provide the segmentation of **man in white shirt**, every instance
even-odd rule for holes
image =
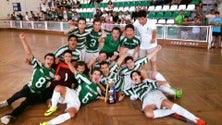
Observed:
[[[134,22],[134,26],[138,32],[140,36],[141,40],[139,55],[140,58],[143,57],[149,53],[150,53],[155,50],[156,46],[157,48],[156,31],[156,23],[151,20],[147,18],[147,14],[146,11],[142,10],[141,9],[138,13],[138,19]],[[150,61],[151,67],[153,72],[157,71],[156,64],[156,56],[154,56]]]

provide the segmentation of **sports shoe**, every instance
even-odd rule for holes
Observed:
[[[183,93],[182,89],[178,89],[180,90],[176,90],[176,98],[181,98]]]
[[[1,118],[1,123],[6,124],[4,125],[9,124],[10,121],[16,118],[10,115],[6,115],[2,117]]]
[[[44,122],[40,123],[40,125],[49,125],[49,123],[47,122]]]
[[[173,114],[169,116],[175,119],[180,120],[184,122],[188,122],[188,120],[184,117],[176,113]]]
[[[196,124],[199,125],[206,125],[206,122],[204,120],[200,119],[198,119]]]
[[[8,106],[8,102],[5,100],[3,101],[1,101],[0,104],[0,108],[2,108]]]
[[[44,116],[48,116],[52,115],[56,110],[57,112],[57,107],[50,107],[44,114]]]

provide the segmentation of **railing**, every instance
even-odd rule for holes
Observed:
[[[162,40],[163,42],[170,41],[170,44],[177,45],[194,46],[198,46],[201,44],[206,44],[209,50],[212,39],[212,31],[211,26],[187,26],[169,25],[165,25],[157,24],[157,38],[158,40]],[[23,29],[40,30],[51,31],[62,32],[65,30],[70,28],[70,25],[66,22],[62,22],[42,21],[24,21],[0,20],[0,28],[8,28]],[[112,27],[116,26],[122,28],[124,28],[125,24],[119,25],[121,24],[103,24],[103,28],[107,30],[112,30]]]

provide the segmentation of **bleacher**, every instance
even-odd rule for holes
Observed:
[[[148,17],[154,20],[158,23],[165,24],[163,23],[170,24],[174,24],[173,19],[178,15],[180,10],[185,10],[184,15],[189,17],[191,14],[191,12],[195,12],[195,7],[201,0],[193,0],[187,5],[183,4],[179,5],[171,5],[167,4],[159,5],[152,5],[152,4],[151,0],[136,0],[138,1],[130,0],[112,0],[112,1],[114,5],[114,11],[119,12],[119,11],[123,11],[124,12],[128,10],[131,14],[135,11],[137,6],[140,5],[141,7],[146,6],[147,8],[148,13],[149,11]],[[93,4],[88,4],[90,0],[82,0],[81,2],[81,6],[76,11],[81,15],[79,16],[84,17],[86,18],[88,22],[92,22],[93,16],[92,11],[93,13],[93,8],[96,6]],[[209,7],[211,7],[211,9],[216,2],[216,0],[202,0],[202,1],[205,6],[204,5],[204,9],[206,13],[210,11]],[[107,10],[108,2],[110,0],[104,0],[98,5],[101,10],[101,11],[106,10]]]
[[[185,12],[185,16],[190,16],[191,12],[195,11],[195,5],[199,3],[201,1],[199,0],[192,0],[190,4],[186,5],[182,4],[183,5],[172,5],[170,6],[169,4],[163,5],[152,5],[152,4],[151,0],[140,0],[136,1],[130,0],[112,0],[112,1],[114,5],[114,11],[119,12],[117,11],[122,11],[124,12],[128,10],[131,13],[135,11],[137,6],[140,5],[141,7],[146,6],[149,13],[148,17],[152,19],[156,20],[157,23],[168,23],[170,24],[175,23],[171,21],[179,14],[179,10],[183,9]],[[75,10],[80,14],[81,17],[85,17],[87,20],[88,21],[92,21],[93,15],[92,13],[95,6],[94,4],[88,4],[89,2],[89,0],[85,0],[81,1],[81,7]],[[102,0],[104,1],[98,4],[98,5],[101,10],[107,10],[108,2],[108,0]]]

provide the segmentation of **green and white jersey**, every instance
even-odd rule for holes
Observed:
[[[28,85],[30,88],[32,92],[36,93],[40,93],[46,89],[46,88],[50,86],[52,80],[54,79],[55,75],[55,71],[53,69],[49,69],[47,68],[43,65],[34,57],[33,57],[31,61],[31,64],[34,70],[32,76],[32,77],[29,83],[28,84]]]
[[[68,45],[64,45],[60,47],[55,51],[55,57],[61,59],[59,60],[63,60],[62,56],[64,51],[69,50],[69,46]],[[81,53],[78,49],[74,49],[73,51],[72,49],[72,60],[76,60],[76,61],[80,60],[81,54]]]
[[[103,32],[95,32],[93,29],[90,34],[87,36],[86,47],[86,52],[91,53],[95,53],[99,52],[99,44],[98,40],[102,33]]]
[[[82,33],[80,33],[79,28],[74,29],[71,33],[70,31],[69,35],[72,35],[73,34],[77,36],[78,40],[77,45],[77,49],[80,50],[84,49],[85,48],[86,40],[87,37],[90,32],[87,32],[86,30]]]
[[[121,37],[120,44],[120,46],[127,48],[130,50],[137,48],[135,47],[140,47],[140,39],[137,37],[135,36],[131,39],[126,38],[128,37]]]
[[[146,56],[141,58],[140,58],[136,60],[134,64],[134,68],[132,70],[127,67],[122,68],[122,70],[120,72],[120,76],[122,76],[124,80],[122,88],[122,90],[130,89],[128,88],[132,87],[133,82],[130,77],[131,72],[135,70],[139,70],[141,67],[147,63],[148,63],[148,57]]]
[[[146,80],[141,83],[139,84],[134,84],[130,89],[126,90],[123,91],[126,96],[135,95],[137,97],[143,102],[144,99],[148,93],[152,91],[157,89],[158,87],[157,83],[155,82],[157,81],[153,81],[151,82]]]
[[[96,61],[92,68],[94,69],[95,68],[100,68],[100,63],[97,57],[96,60]],[[106,58],[106,61],[109,65],[111,62],[110,58],[109,57],[107,60]]]
[[[105,51],[110,58],[114,53],[116,51],[117,51],[120,44],[120,39],[119,39],[116,41],[114,41],[112,35],[107,35],[109,36],[105,37],[104,41],[104,45],[102,49],[102,51]]]
[[[78,72],[75,76],[75,78],[79,81],[77,82],[81,81],[76,89],[77,92],[81,103],[83,105],[87,104],[95,100],[99,99],[99,98],[101,95],[101,91],[98,85],[94,83],[87,77],[79,73]],[[80,80],[77,79],[82,79]]]
[[[107,86],[105,85],[107,84],[109,79],[115,80],[114,81],[116,90],[118,91],[122,88],[121,87],[123,81],[121,77],[119,75],[119,65],[116,63],[110,67],[110,71],[109,76],[105,77],[106,76],[102,75],[100,81],[103,86]]]

